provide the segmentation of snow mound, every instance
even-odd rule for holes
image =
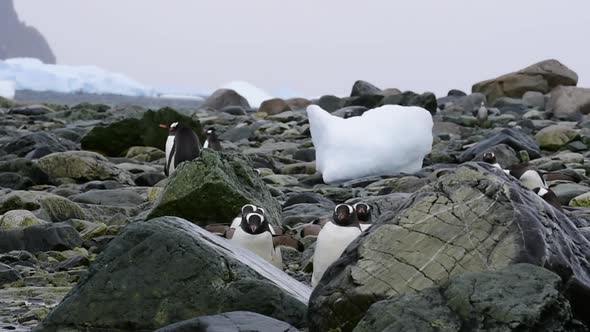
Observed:
[[[38,59],[28,58],[15,58],[0,61],[0,80],[11,80],[15,82],[17,90],[50,91],[65,93],[77,93],[82,92],[86,93],[101,94],[109,93],[123,95],[156,97],[157,93],[154,89],[147,87],[121,74],[108,72],[95,66],[72,66],[45,64]]]
[[[6,81],[0,80],[0,97],[10,99],[14,99],[15,95],[15,83],[12,81]]]
[[[233,81],[220,87],[220,89],[230,89],[235,91],[242,96],[247,99],[250,106],[254,108],[258,108],[265,100],[273,99],[273,97],[266,92],[255,86],[247,82],[239,81]]]
[[[423,159],[431,150],[433,139],[432,132],[433,122],[431,114],[425,109],[418,107],[407,107],[396,105],[386,105],[365,112],[362,116],[345,119],[331,115],[320,107],[316,105],[309,105],[307,110],[312,138],[316,151],[316,168],[322,175],[325,183],[333,183],[370,176],[391,174],[399,172],[408,173],[414,173],[422,168]]]

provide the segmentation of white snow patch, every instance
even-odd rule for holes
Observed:
[[[163,94],[158,96],[161,98],[170,99],[180,99],[189,100],[202,101],[205,99],[202,97],[193,95],[173,94]]]
[[[65,93],[75,93],[80,92],[98,94],[110,93],[124,95],[157,97],[155,90],[121,74],[108,72],[96,66],[72,66],[45,64],[38,59],[30,58],[14,58],[0,61],[0,80],[11,80],[15,82],[17,90],[50,91]]]
[[[222,89],[230,89],[235,91],[242,96],[246,98],[251,107],[258,108],[263,101],[275,98],[266,92],[259,88],[247,82],[241,81],[233,81],[224,85],[219,88]]]
[[[407,107],[396,105],[386,105],[365,112],[362,116],[345,119],[330,114],[317,105],[309,105],[307,110],[312,138],[316,151],[316,168],[322,175],[325,183],[333,183],[360,178],[368,176],[393,174],[399,172],[414,173],[421,169],[424,157],[431,151],[433,139],[432,132],[433,122],[431,114],[425,109],[418,107]]]
[[[11,81],[0,80],[0,97],[10,99],[14,99],[15,93],[15,82]]]

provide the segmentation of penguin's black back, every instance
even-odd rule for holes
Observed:
[[[220,142],[214,130],[208,137],[209,145],[210,148],[216,151],[221,151],[222,149],[221,143]]]
[[[177,167],[181,162],[188,161],[195,159],[199,156],[200,152],[200,143],[198,137],[191,128],[179,124],[175,135],[174,144],[174,167]]]

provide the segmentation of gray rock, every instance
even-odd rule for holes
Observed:
[[[292,110],[286,102],[285,100],[279,98],[276,98],[268,100],[262,102],[257,112],[263,112],[268,114],[269,115],[273,115],[289,111],[293,111]]]
[[[357,116],[361,116],[363,114],[367,111],[368,111],[368,108],[363,106],[349,106],[337,110],[332,113],[332,115],[344,118],[348,118]]]
[[[355,97],[367,95],[374,95],[379,94],[381,93],[381,89],[368,82],[360,80],[359,80],[354,83],[352,89],[350,97]]]
[[[222,107],[221,112],[222,112],[237,116],[247,115],[247,112],[245,108],[241,106],[227,106],[223,108]]]
[[[23,228],[44,223],[44,222],[39,219],[31,212],[27,210],[12,210],[7,212],[2,216],[0,216],[0,231],[17,229],[19,228]]]
[[[226,107],[231,106],[237,106],[241,107],[245,109],[250,109],[250,105],[246,99],[235,91],[230,89],[220,89],[215,91],[212,95],[208,97],[205,101],[200,107],[205,109],[207,108],[211,108],[215,110],[221,110]]]
[[[496,271],[518,262],[545,266],[560,276],[566,286],[564,290],[575,308],[589,299],[572,294],[588,294],[590,271],[583,262],[590,249],[590,242],[578,232],[575,221],[577,217],[563,214],[499,170],[483,164],[468,163],[453,169],[438,169],[437,179],[414,194],[387,220],[383,220],[385,224],[375,225],[354,241],[327,271],[312,295],[308,312],[311,331],[325,331],[338,328],[349,332],[363,316],[371,304],[390,297],[435,286],[444,285],[451,277],[467,272]]]
[[[353,332],[376,331],[457,331],[461,330],[480,331],[584,331],[583,326],[578,322],[574,321],[570,305],[561,292],[561,281],[559,276],[543,268],[528,264],[515,264],[499,272],[468,273],[451,278],[449,285],[439,288],[428,288],[413,294],[405,294],[373,304],[365,316],[355,328]]]
[[[512,112],[518,114],[524,114],[528,110],[528,106],[524,103],[525,102],[521,99],[506,97],[500,97],[493,102],[492,107],[498,108],[503,113]]]
[[[260,125],[258,124],[253,124],[251,125],[247,125],[237,126],[233,128],[226,131],[219,136],[220,139],[224,141],[237,142],[241,140],[247,140],[251,138],[254,134]]]
[[[499,144],[492,147],[488,150],[477,155],[472,161],[483,161],[483,154],[488,151],[494,153],[497,161],[502,167],[506,168],[512,165],[519,163],[520,161],[518,158],[516,151],[509,146],[505,144]]]
[[[316,150],[313,148],[309,148],[305,149],[300,149],[294,152],[293,155],[293,159],[300,160],[306,162],[310,162],[315,161],[316,157]]]
[[[54,112],[53,110],[46,106],[42,105],[28,105],[26,106],[14,107],[9,110],[8,114],[15,114],[29,116],[34,116],[43,115],[49,113]]]
[[[271,332],[297,332],[298,330],[289,324],[266,316],[251,312],[241,311],[236,311],[210,316],[204,316],[173,324],[156,330],[156,332],[190,332],[194,331],[209,332],[235,332],[248,331]]]
[[[72,202],[65,198],[50,193],[27,191],[14,191],[6,195],[0,197],[0,213],[4,213],[11,210],[18,210],[41,211],[42,219],[54,222],[59,222],[71,219],[85,219],[85,213],[77,204]]]
[[[111,190],[92,190],[81,194],[70,196],[69,199],[74,202],[80,203],[115,206],[126,206],[130,207],[139,205],[145,202],[145,201],[139,194],[132,190],[124,189],[115,189]]]
[[[590,187],[575,183],[562,183],[551,187],[557,197],[562,205],[568,205],[572,199],[583,194],[590,192]]]
[[[180,321],[201,316],[233,311],[251,311],[284,321],[298,327],[306,326],[305,311],[310,289],[296,281],[251,252],[243,249],[220,237],[212,234],[185,220],[173,217],[165,217],[129,225],[119,237],[115,238],[91,265],[88,272],[63,300],[47,317],[43,323],[44,331],[55,331],[70,328],[78,329],[99,328],[105,329],[152,330]]]
[[[515,129],[504,129],[499,132],[479,142],[462,153],[459,157],[460,161],[464,162],[472,160],[477,156],[482,154],[488,151],[495,146],[500,144],[504,144],[511,147],[516,151],[526,150],[532,159],[541,157],[539,146],[536,141],[524,133]]]
[[[321,108],[329,112],[333,112],[343,107],[344,106],[344,102],[341,98],[331,95],[326,95],[321,97],[317,103]]]
[[[76,144],[68,140],[61,138],[54,134],[45,132],[35,132],[37,133],[28,134],[14,139],[1,148],[8,154],[14,154],[20,157],[26,157],[30,159],[37,159],[52,153],[78,149]]]
[[[163,192],[155,203],[153,209],[150,213],[150,218],[162,216],[176,216],[185,218],[199,225],[205,225],[213,223],[229,223],[237,215],[244,204],[253,204],[263,207],[268,213],[269,223],[278,225],[280,218],[280,208],[278,203],[271,195],[259,176],[254,172],[252,163],[246,156],[236,153],[220,153],[206,148],[199,159],[181,164],[170,178]]]
[[[53,179],[62,178],[70,178],[82,182],[86,182],[92,180],[115,180],[124,184],[133,184],[132,175],[111,163],[103,156],[93,152],[87,151],[69,151],[50,154],[38,160],[39,167]]]
[[[5,172],[13,172],[25,177],[30,181],[30,185],[50,184],[48,175],[40,168],[37,164],[30,160],[25,158],[17,158],[9,160],[0,162],[0,173]],[[20,187],[15,185],[16,186],[4,186],[13,189],[26,189],[27,186]]]
[[[537,108],[539,110],[544,110],[545,108],[545,97],[543,93],[534,91],[529,91],[523,94],[522,100],[526,106],[533,108]]]
[[[139,186],[153,187],[154,186],[161,181],[167,178],[166,177],[166,176],[160,172],[146,172],[148,173],[143,173],[138,175],[133,179],[136,185]]]
[[[578,137],[579,135],[578,131],[569,127],[562,125],[552,125],[541,130],[534,136],[541,149],[555,151],[566,145]]]
[[[73,249],[82,245],[82,240],[77,231],[69,225],[62,223],[54,223],[30,226],[26,228],[0,232],[0,253],[4,253],[16,250],[25,250],[32,253],[46,251],[61,251]]]
[[[560,86],[553,90],[547,103],[547,110],[555,119],[562,120],[577,121],[581,120],[583,116],[590,113],[590,89],[573,87]]]
[[[0,286],[22,279],[22,277],[19,272],[15,270],[11,267],[8,265],[1,263],[0,264]]]

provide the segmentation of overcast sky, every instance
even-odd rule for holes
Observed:
[[[587,17],[590,12],[590,1],[499,0],[489,1],[461,0],[413,0],[409,1],[377,0],[352,1],[346,0],[233,0],[89,0],[16,0],[15,5],[21,19],[40,30],[53,48],[59,64],[76,65],[94,64],[111,71],[121,72],[147,85],[158,87],[175,87],[191,90],[213,89],[232,80],[245,80],[275,95],[287,90],[309,97],[325,94],[348,94],[355,79],[365,79],[383,88],[390,87],[419,92],[430,91],[442,96],[451,88],[470,89],[473,83],[515,70],[547,58],[556,58],[578,73],[581,86],[590,86],[590,22]]]

